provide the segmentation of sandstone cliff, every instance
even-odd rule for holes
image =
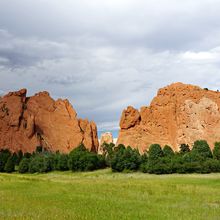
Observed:
[[[59,99],[56,101],[51,98],[48,92],[40,92],[31,97],[26,97],[26,88],[16,92],[12,92],[0,98],[0,148],[8,148],[13,151],[17,151],[20,149],[24,152],[31,152],[35,150],[36,146],[40,145],[52,151],[68,152],[82,143],[91,151],[97,151],[99,145],[98,141],[96,124],[87,120],[79,119],[78,120],[76,112],[71,105],[68,100],[63,100]]]
[[[208,141],[210,147],[213,147],[213,143],[220,140],[220,92],[204,90],[196,86],[179,83],[175,83],[159,90],[156,97],[152,101],[149,107],[145,106],[141,107],[140,111],[130,106],[123,111],[120,122],[120,130],[117,144],[121,143],[127,145],[134,147],[138,147],[141,152],[148,148],[151,143],[158,143],[162,145],[168,144],[173,147],[174,150],[178,150],[181,143],[185,143],[192,145],[195,140],[204,139]]]
[[[101,134],[101,136],[99,146],[98,153],[101,154],[103,153],[103,149],[102,146],[104,143],[111,144],[109,143],[114,143],[113,137],[111,132],[105,132]]]

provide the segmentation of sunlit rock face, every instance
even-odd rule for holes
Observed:
[[[97,128],[95,122],[89,122],[88,120],[78,119],[76,112],[71,105],[68,100],[59,99],[55,101],[50,96],[48,92],[40,92],[30,97],[26,97],[27,89],[23,89],[16,92],[11,92],[0,98],[0,148],[8,148],[14,151],[22,150],[24,152],[31,152],[35,150],[36,146],[42,146],[47,149],[53,151],[68,152],[82,143],[91,151],[97,151],[98,146]]]
[[[192,146],[192,145],[195,140],[204,139],[208,141],[210,147],[213,147],[214,142],[220,141],[220,113],[219,109],[220,105],[220,92],[216,91],[210,91],[196,86],[179,83],[175,83],[159,90],[156,97],[151,102],[150,106],[145,106],[138,110],[130,106],[122,112],[120,123],[120,130],[117,144],[121,143],[127,145],[129,145],[135,148],[139,148],[142,152],[149,148],[150,144],[154,143],[158,143],[162,145],[170,145],[174,150],[178,150],[181,143],[186,143]]]

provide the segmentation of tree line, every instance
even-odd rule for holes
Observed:
[[[192,148],[186,144],[181,144],[179,152],[174,152],[170,146],[166,145],[162,147],[158,144],[152,144],[147,151],[142,154],[139,153],[138,149],[134,149],[129,146],[125,147],[122,143],[116,146],[112,143],[110,144],[104,143],[102,146],[103,154],[99,155],[93,152],[88,151],[82,143],[68,154],[58,152],[54,153],[47,150],[40,146],[36,147],[36,150],[32,153],[24,153],[20,151],[12,153],[7,149],[0,150],[0,172],[5,172],[10,173],[16,170],[20,173],[46,173],[54,170],[65,171],[69,170],[76,171],[90,171],[110,167],[113,172],[127,172],[140,171],[145,173],[158,174],[185,173],[201,173],[220,172],[220,142],[216,142],[213,151],[210,148],[206,140],[199,140],[194,142]]]

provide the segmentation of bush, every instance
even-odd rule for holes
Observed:
[[[148,165],[147,169],[149,173],[154,174],[167,174],[172,173],[171,163],[170,160],[166,160],[166,158],[162,158],[158,159],[155,163],[148,163]]]
[[[47,168],[46,164],[45,159],[42,155],[37,155],[39,156],[36,156],[32,158],[31,159],[29,166],[29,171],[30,173],[34,173],[38,172],[40,173],[47,172]]]
[[[216,142],[213,150],[213,158],[215,159],[220,160],[220,142]]]
[[[155,161],[164,156],[164,154],[162,150],[160,145],[158,144],[152,144],[149,149],[148,156],[149,154],[149,161]]]
[[[111,162],[111,167],[113,171],[121,172],[124,171],[134,171],[138,170],[141,163],[141,157],[138,150],[134,149],[132,149],[129,145],[126,149],[124,145],[119,145],[115,150],[114,155]]]
[[[207,173],[216,172],[220,172],[220,161],[215,159],[207,159],[202,165],[202,173]]]
[[[174,156],[174,152],[172,148],[170,146],[166,145],[165,145],[163,149],[163,153],[165,157],[173,157]]]
[[[195,141],[192,149],[192,153],[195,154],[199,155],[200,156],[204,159],[212,158],[212,156],[213,158],[212,153],[208,144],[207,141],[203,140],[198,140],[196,141]]]
[[[96,154],[87,150],[83,144],[80,145],[80,146],[72,150],[69,155],[68,165],[70,170],[75,171],[90,171],[104,167],[103,166],[102,161],[101,161],[99,156]]]
[[[18,156],[18,164],[19,164],[23,157],[23,153],[22,150],[19,150],[17,154]]]
[[[12,156],[8,157],[8,158],[4,168],[5,172],[10,173],[14,171],[15,171],[15,164],[13,156]]]
[[[69,158],[67,154],[59,154],[58,158],[57,167],[56,165],[57,170],[64,171],[69,170],[68,164],[68,160]]]
[[[29,171],[29,167],[30,159],[28,158],[23,158],[19,164],[18,172],[21,173],[27,173]]]
[[[111,165],[111,161],[113,157],[114,153],[115,144],[114,143],[106,144],[108,143],[103,143],[102,147],[103,151],[103,155],[105,159],[106,163],[106,165],[110,167]]]
[[[12,155],[12,159],[15,165],[19,165],[19,158],[17,154],[16,153],[15,151]]]
[[[185,154],[189,152],[190,152],[190,148],[188,144],[182,144],[180,145],[180,149],[179,153],[181,154]]]
[[[43,147],[41,146],[37,146],[35,151],[36,153],[40,153],[43,152]]]
[[[9,157],[11,156],[11,152],[7,149],[4,149],[0,150],[0,172],[4,172],[5,170],[5,166]]]
[[[31,158],[32,154],[28,152],[27,152],[25,153],[24,153],[23,157],[26,158]]]

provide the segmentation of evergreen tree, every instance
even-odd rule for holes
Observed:
[[[10,156],[7,160],[7,161],[4,168],[5,172],[10,173],[14,171],[15,171],[15,164],[13,156]]]
[[[179,153],[181,154],[185,154],[189,152],[190,152],[190,148],[188,144],[182,144],[180,145],[180,149]]]
[[[164,156],[164,154],[162,150],[160,145],[158,144],[152,144],[149,149],[148,154],[149,161],[155,161]]]
[[[67,154],[60,154],[58,158],[57,167],[58,170],[62,171],[69,170],[68,164],[68,160],[69,158]]]
[[[27,173],[29,169],[30,158],[29,160],[29,158],[25,158],[25,157],[20,161],[18,171],[20,173]]]
[[[163,149],[163,152],[165,157],[173,157],[175,155],[173,150],[170,146],[166,145],[165,145]]]
[[[197,140],[196,142],[195,140],[192,150],[192,155],[193,153],[196,157],[197,155],[204,159],[211,158],[213,157],[212,154],[211,150],[207,142],[208,141],[202,140]]]
[[[216,142],[213,150],[213,157],[218,160],[220,160],[220,142]]]
[[[4,172],[5,170],[5,164],[6,164],[8,159],[11,155],[11,152],[7,149],[1,149],[0,152],[0,172]]]
[[[22,150],[19,150],[17,154],[18,156],[18,164],[19,164],[23,157],[23,153]]]
[[[119,171],[117,172],[128,171],[134,171],[138,170],[141,163],[141,157],[138,150],[136,149],[132,149],[129,145],[126,149],[124,145],[119,145],[115,150],[115,152],[111,162],[111,167],[113,171]]]

